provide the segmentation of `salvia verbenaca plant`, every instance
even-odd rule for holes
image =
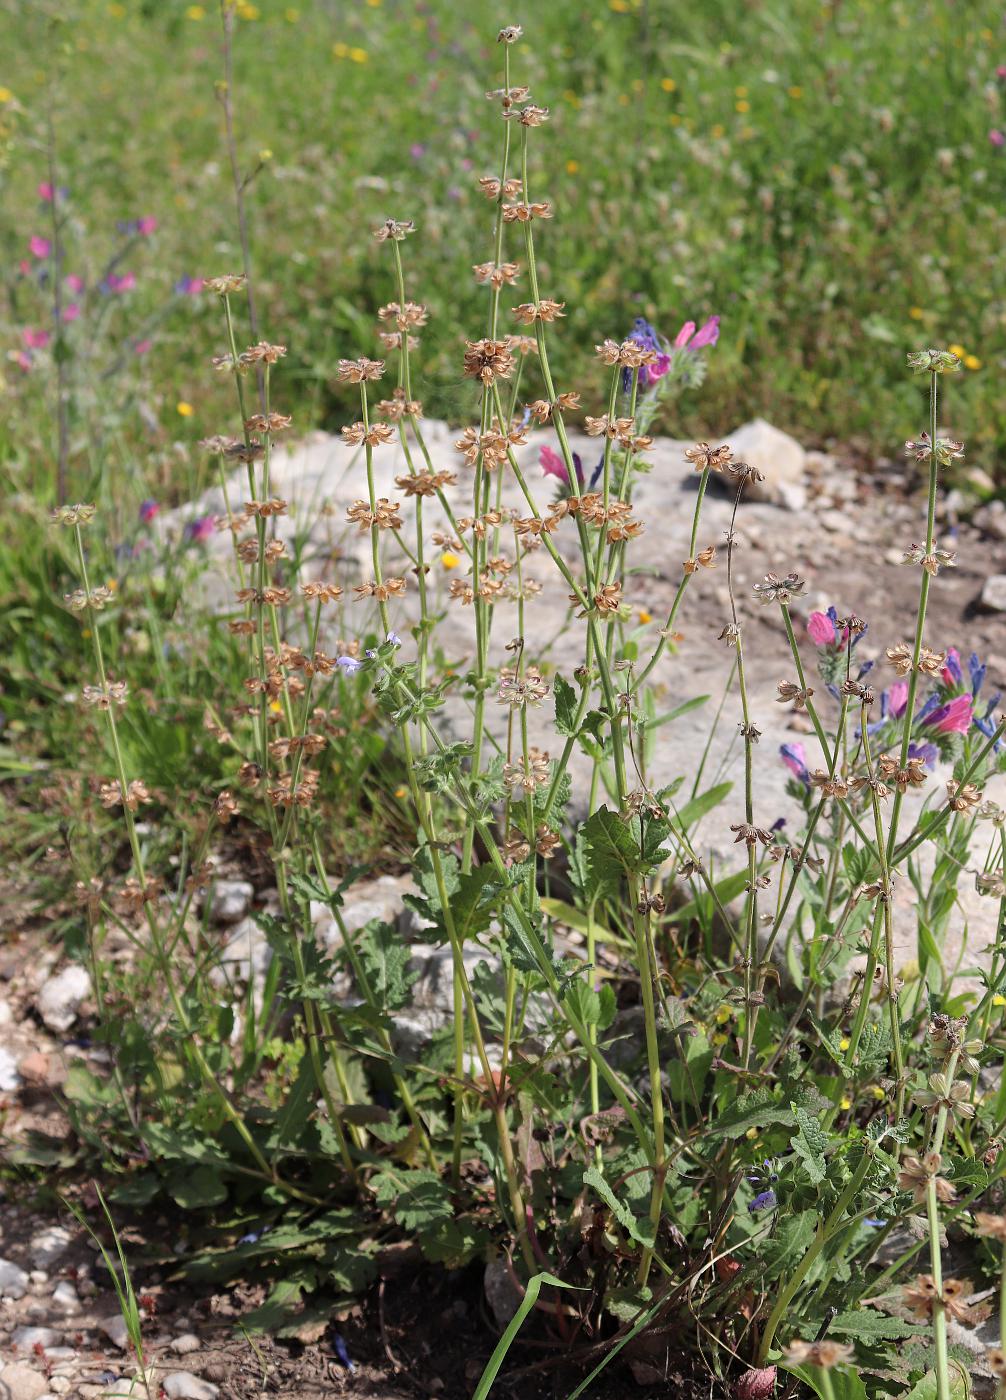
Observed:
[[[282,1269],[284,1248],[310,1259],[301,1286],[351,1294],[374,1278],[390,1225],[418,1240],[428,1261],[453,1266],[496,1252],[564,1356],[596,1371],[647,1326],[669,1324],[741,1398],[772,1395],[784,1368],[831,1400],[842,1378],[865,1377],[871,1394],[906,1393],[925,1377],[942,1400],[971,1356],[947,1325],[975,1326],[989,1311],[974,1281],[943,1276],[947,1231],[971,1240],[976,1265],[999,1277],[1006,1236],[1003,1196],[1006,814],[982,790],[1003,764],[996,698],[979,699],[985,668],[937,645],[926,625],[930,592],[955,561],[936,536],[940,471],[965,449],[938,434],[940,386],[960,365],[953,353],[926,349],[908,357],[929,388],[929,424],[907,450],[929,472],[924,541],[904,549],[921,582],[915,622],[884,642],[877,672],[863,659],[867,621],[835,609],[796,616],[806,585],[795,572],[767,575],[752,598],[775,613],[792,662],[777,699],[809,719],[808,743],[782,749],[805,820],[797,836],[765,823],[756,795],[746,607],[736,588],[737,518],[756,471],[723,446],[698,443],[685,454],[698,475],[688,557],[656,637],[633,626],[627,595],[634,540],[645,527],[632,502],[658,408],[699,382],[720,322],[687,323],[671,341],[644,320],[596,347],[607,390],[595,406],[553,376],[550,342],[562,332],[561,288],[541,285],[536,241],[554,213],[530,156],[547,114],[511,69],[520,26],[501,30],[502,86],[487,95],[502,123],[499,166],[479,182],[493,214],[491,238],[473,272],[486,291],[485,320],[459,339],[459,368],[471,385],[472,412],[447,463],[429,447],[415,385],[427,307],[409,298],[410,219],[390,217],[375,233],[389,299],[379,312],[382,359],[343,358],[336,378],[359,402],[341,436],[355,450],[360,489],[348,522],[370,538],[370,569],[359,583],[309,576],[281,528],[291,506],[272,489],[272,450],[291,422],[276,402],[285,347],[262,339],[242,350],[238,332],[250,269],[209,279],[225,337],[215,367],[233,379],[241,432],[209,438],[233,539],[234,608],[226,623],[244,667],[244,693],[220,700],[210,731],[231,757],[232,782],[213,796],[199,845],[171,890],[150,866],[138,814],[151,796],[119,740],[134,697],[106,665],[99,614],[116,600],[90,577],[86,539],[94,507],[61,506],[80,578],[65,600],[90,631],[95,671],[81,698],[103,715],[112,765],[101,800],[122,812],[133,867],[119,889],[83,882],[96,991],[121,1097],[78,1107],[82,1128],[103,1114],[124,1156],[137,1137],[183,1206],[258,1199],[271,1229],[224,1262]],[[416,834],[411,905],[425,941],[450,951],[454,1017],[426,1053],[410,1059],[395,1031],[409,997],[409,943],[387,923],[348,929],[334,833],[317,798],[328,751],[339,742],[332,686],[341,677],[372,691],[400,747]],[[668,667],[692,577],[723,562],[730,601],[719,638],[732,657],[730,693],[743,746],[736,871],[713,871],[694,832],[699,818],[728,797],[729,783],[677,798],[680,775],[650,771],[658,665]],[[265,832],[279,903],[261,918],[274,956],[265,985],[222,1018],[212,945],[193,917],[220,831],[237,818]],[[143,1091],[165,1116],[151,1126],[126,1081],[101,952],[109,925],[127,929],[148,955],[147,985],[167,994],[148,1024],[159,1039]],[[942,953],[977,832],[989,834],[975,880],[1000,913],[989,965],[962,984]],[[566,593],[583,660],[569,676],[552,668],[533,613],[544,572]],[[734,512],[722,559],[703,535],[702,504],[712,475],[730,488]],[[914,889],[920,958],[911,973],[894,962],[899,880]],[[292,1075],[283,1103],[255,1095],[259,1075],[284,1055]],[[526,475],[519,452],[538,432],[548,500]],[[378,494],[380,455],[400,451],[399,500]],[[329,908],[342,938],[333,956],[314,937],[317,904]],[[940,759],[952,776],[920,809],[908,800]],[[448,735],[438,712],[460,693],[471,729]],[[570,427],[581,421],[598,454],[586,463],[571,446]],[[638,1003],[641,1048],[625,1051],[624,1013]],[[554,746],[531,743],[533,710],[548,714]],[[500,603],[516,604],[516,635],[499,635]],[[988,1353],[987,1369],[1002,1382],[1006,1342]],[[163,1095],[167,1061],[190,1095]],[[451,654],[471,657],[463,678],[445,658],[445,617]]]

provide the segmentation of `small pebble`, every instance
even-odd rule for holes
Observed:
[[[56,1225],[47,1227],[34,1236],[29,1245],[29,1251],[35,1270],[47,1270],[64,1256],[74,1238],[67,1228]]]
[[[0,1259],[0,1295],[16,1300],[24,1297],[28,1289],[29,1275],[15,1263],[4,1259]]]
[[[39,1400],[47,1392],[48,1382],[40,1372],[25,1364],[18,1362],[6,1364],[0,1372],[0,1392],[6,1400]]]
[[[20,1326],[14,1330],[10,1338],[10,1345],[25,1353],[33,1351],[36,1346],[45,1349],[58,1346],[61,1339],[61,1333],[51,1328],[45,1327]]]
[[[199,1350],[201,1345],[199,1338],[191,1333],[184,1333],[174,1338],[169,1344],[171,1350],[178,1354],[186,1354]]]
[[[80,1311],[80,1300],[72,1283],[67,1280],[62,1280],[57,1285],[52,1294],[52,1302],[59,1310],[65,1314],[71,1315]]]
[[[165,1377],[161,1385],[169,1400],[215,1400],[219,1393],[219,1388],[210,1382],[189,1372],[177,1372]]]
[[[102,1333],[116,1346],[123,1350],[129,1346],[128,1333],[125,1322],[121,1315],[116,1314],[99,1322],[98,1326]]]

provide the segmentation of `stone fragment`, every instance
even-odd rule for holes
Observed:
[[[996,574],[986,578],[980,597],[980,605],[984,610],[994,612],[1006,612],[1006,574]]]
[[[169,1400],[214,1400],[219,1394],[219,1387],[208,1380],[188,1372],[183,1371],[170,1374],[163,1379],[162,1387]]]
[[[726,439],[736,458],[754,468],[764,476],[763,482],[749,482],[745,489],[744,499],[765,501],[799,512],[806,504],[806,454],[804,448],[793,438],[761,418],[757,418],[738,429]]]
[[[0,1295],[15,1299],[23,1298],[28,1290],[29,1284],[29,1276],[27,1272],[11,1261],[0,1259]]]
[[[246,915],[254,895],[254,887],[249,881],[238,879],[217,879],[213,886],[209,910],[211,918],[222,923],[236,923]]]
[[[46,980],[38,991],[35,1001],[36,1008],[46,1026],[51,1030],[62,1033],[70,1029],[76,1020],[81,1003],[90,991],[90,979],[86,970],[82,965],[74,963],[67,966],[62,971]]]

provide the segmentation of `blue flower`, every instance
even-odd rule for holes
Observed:
[[[751,1202],[749,1208],[749,1213],[757,1213],[761,1211],[775,1208],[777,1204],[777,1200],[775,1192],[770,1188],[758,1194]]]
[[[336,664],[348,674],[354,674],[360,670],[363,666],[364,662],[358,658],[346,655],[337,658]]]

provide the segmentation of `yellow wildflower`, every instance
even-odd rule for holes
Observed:
[[[184,418],[191,417],[194,413],[194,409],[192,405],[186,401],[179,401],[176,406],[177,413]]]

